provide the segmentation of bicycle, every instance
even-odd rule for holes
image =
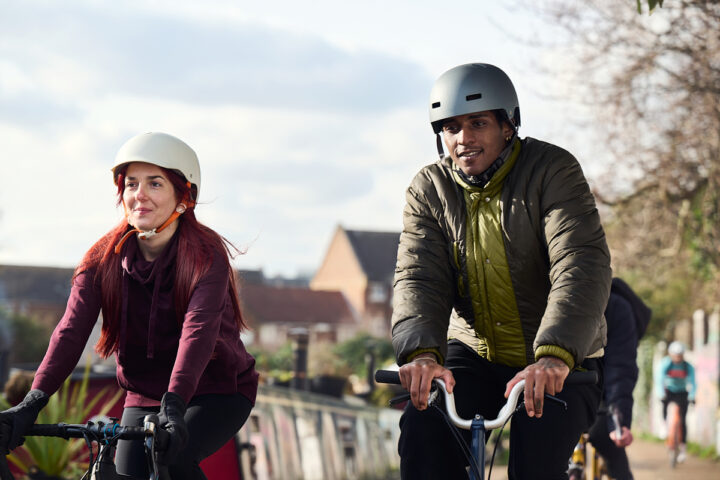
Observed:
[[[485,419],[482,415],[476,413],[472,419],[465,419],[459,416],[455,407],[454,397],[452,393],[448,393],[444,381],[436,378],[428,401],[428,406],[435,406],[438,399],[438,392],[442,391],[446,413],[441,410],[454,437],[460,446],[470,466],[469,480],[485,480],[485,439],[487,431],[499,428],[502,430],[514,413],[524,408],[524,403],[518,404],[520,395],[524,392],[525,380],[518,382],[512,389],[505,404],[498,413],[497,418],[490,420]],[[597,373],[592,371],[585,372],[575,372],[567,377],[565,384],[592,384],[597,383],[598,379]],[[375,381],[379,383],[400,384],[398,371],[377,370],[375,374]],[[469,450],[457,429],[460,428],[471,431],[471,445]],[[553,396],[546,394],[546,398],[559,403],[567,408],[566,402]],[[409,399],[409,393],[391,400],[391,404]],[[491,474],[494,457],[494,452],[490,462],[489,478]]]
[[[679,458],[682,433],[680,407],[676,402],[672,401],[668,403],[667,420],[667,427],[668,429],[666,441],[668,452],[670,467],[675,468]]]
[[[88,470],[82,478],[88,478],[92,480],[121,480],[115,469],[114,456],[118,440],[144,440],[150,480],[170,480],[167,467],[157,463],[157,452],[162,451],[167,444],[168,438],[168,433],[158,427],[158,415],[147,415],[144,419],[144,426],[122,426],[117,423],[117,419],[111,419],[111,423],[106,424],[102,422],[89,422],[85,424],[34,424],[24,436],[60,437],[65,439],[76,438],[84,438],[89,450],[89,463]],[[6,457],[9,453],[6,445],[2,444],[0,448],[0,480],[15,480],[9,468]],[[8,437],[4,433],[0,432],[0,439]],[[96,443],[97,455],[92,454]]]
[[[589,440],[589,435],[587,432],[582,434],[574,449],[569,462],[568,471],[569,480],[581,480],[586,478],[589,480],[599,480],[611,478],[604,460]],[[613,421],[616,438],[622,438],[622,429],[617,408],[611,407],[611,417]]]

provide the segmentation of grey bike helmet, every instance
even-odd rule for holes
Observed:
[[[442,74],[435,83],[431,92],[429,113],[432,127],[436,134],[441,131],[443,121],[455,116],[484,111],[501,109],[507,114],[507,118],[512,121],[516,130],[520,125],[520,109],[515,89],[509,77],[499,68],[493,65],[480,63],[472,63],[458,66],[451,69]]]

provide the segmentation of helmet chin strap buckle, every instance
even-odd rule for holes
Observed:
[[[158,233],[156,228],[153,229],[148,231],[142,231],[136,236],[141,239],[146,240],[154,236]]]

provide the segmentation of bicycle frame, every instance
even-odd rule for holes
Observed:
[[[573,452],[568,470],[569,480],[578,480],[587,478],[589,480],[600,480],[603,478],[609,478],[609,476],[603,459],[589,440],[587,433],[583,433]]]
[[[589,474],[589,479],[598,480],[609,477],[605,460],[590,441],[589,433],[585,432],[581,436],[573,451],[572,455],[569,462],[568,473],[570,480],[578,480],[586,478]],[[616,438],[622,438],[622,428],[620,420],[620,412],[616,406],[611,406],[609,410],[613,422]]]

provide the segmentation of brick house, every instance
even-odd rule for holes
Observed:
[[[332,238],[324,259],[310,283],[310,288],[314,290],[337,290],[343,292],[359,315],[363,330],[377,337],[388,337],[390,333],[390,321],[392,313],[392,305],[393,279],[400,233],[396,232],[387,232],[348,230],[339,225]]]
[[[32,318],[49,327],[54,327],[62,316],[65,310],[71,287],[71,281],[74,270],[73,268],[61,268],[11,265],[0,265],[0,306],[10,313]]]
[[[314,291],[304,287],[265,285],[244,282],[240,288],[241,307],[246,320],[253,331],[246,340],[248,344],[272,350],[281,346],[290,340],[288,334],[291,328],[306,327],[310,335],[309,340],[311,344],[325,342],[335,343],[344,341],[354,336],[358,330],[358,317],[343,294],[338,291]]]

